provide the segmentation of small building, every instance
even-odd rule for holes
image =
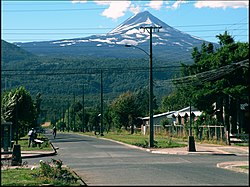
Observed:
[[[174,122],[171,120],[175,120],[172,118],[172,114],[173,115],[175,111],[169,111],[171,112],[167,112],[159,114],[153,115],[153,120],[154,132],[161,129],[162,128],[160,124],[160,123],[162,120],[167,118],[168,119],[172,121],[170,122]],[[149,132],[149,119],[150,117],[149,116],[141,118],[143,123],[141,126],[141,130],[142,134],[144,134],[145,135],[148,130]]]
[[[188,107],[186,107],[178,111],[174,112],[172,116],[175,120],[174,120],[176,124],[183,125],[188,121],[189,121],[190,113],[191,112],[192,120],[196,121],[197,117],[198,117],[203,113],[194,107],[192,105],[191,107],[191,111],[190,110],[190,106]]]
[[[190,111],[190,107],[186,107],[182,109],[177,111],[172,111],[159,114],[153,115],[153,120],[154,132],[156,132],[162,130],[163,128],[160,123],[162,120],[167,118],[170,122],[172,124],[168,126],[172,126],[172,125],[177,127],[182,126],[179,128],[183,128],[185,123],[188,121],[189,121]],[[149,133],[149,116],[141,118],[142,120],[141,131],[144,136],[148,131]],[[191,106],[191,114],[192,118],[194,121],[196,120],[198,116],[200,116],[202,112],[196,109],[195,107]]]

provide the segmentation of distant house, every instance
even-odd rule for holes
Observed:
[[[176,111],[169,111],[171,112],[167,112],[159,114],[153,115],[153,121],[154,131],[156,131],[156,130],[161,128],[160,122],[162,121],[160,120],[166,119],[166,118],[170,120],[173,120],[172,115]],[[144,133],[144,136],[149,129],[149,118],[151,117],[147,116],[149,117],[145,117],[141,118],[143,123],[141,126],[141,131],[143,135]]]
[[[159,114],[155,115],[153,115],[153,120],[154,132],[159,130],[163,128],[162,127],[160,124],[160,122],[164,119],[169,119],[171,124],[175,125],[179,125],[184,126],[185,122],[187,122],[189,118],[190,114],[190,107],[187,107],[177,111],[172,111]],[[142,119],[141,132],[145,135],[148,130],[149,132],[149,116],[141,118]],[[191,106],[191,111],[192,119],[196,120],[198,116],[200,116],[202,112],[196,109],[195,107]]]
[[[175,122],[174,123],[178,124],[183,125],[187,122],[190,116],[190,106],[188,107],[186,107],[178,111],[174,112],[172,116],[175,120],[174,120]],[[196,121],[197,117],[198,117],[203,113],[194,107],[192,106],[191,106],[191,115],[193,120]]]

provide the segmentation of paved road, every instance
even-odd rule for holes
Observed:
[[[54,146],[59,148],[58,155],[53,158],[59,158],[67,165],[75,171],[84,181],[88,186],[107,185],[111,186],[128,185],[171,185],[169,186],[176,185],[224,185],[249,186],[249,175],[245,173],[240,173],[216,167],[216,165],[221,162],[236,161],[244,161],[248,160],[248,156],[222,155],[168,155],[156,154],[133,148],[111,141],[85,136],[74,134],[61,134],[59,133],[55,139],[51,139]],[[29,164],[32,162],[38,163],[41,158],[28,160]],[[43,160],[50,160],[50,157],[43,158]],[[52,138],[51,133],[47,137]]]

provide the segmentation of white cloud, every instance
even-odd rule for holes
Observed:
[[[72,3],[86,3],[88,1],[86,0],[72,0]]]
[[[131,4],[131,2],[129,1],[93,1],[99,5],[109,5],[109,7],[103,11],[104,12],[100,15],[107,17],[108,18],[116,19],[123,16],[125,13],[129,8]]]
[[[97,3],[95,4],[102,5],[108,5],[113,1],[97,1],[99,0],[93,2]]]
[[[237,0],[227,1],[212,1],[204,0],[202,1],[198,1],[193,5],[197,8],[202,8],[206,7],[211,8],[224,8],[222,9],[231,8],[245,8],[243,7],[248,8],[249,6],[249,1],[241,1]]]
[[[159,10],[160,10],[161,6],[162,8],[163,2],[162,0],[151,0],[150,3],[146,4],[146,6],[148,6],[154,9]]]
[[[168,5],[166,8],[172,9],[176,9],[180,7],[182,3],[183,4],[188,3],[188,1],[182,0],[176,0],[172,5]],[[166,3],[169,4],[171,3]]]
[[[133,5],[131,5],[129,10],[133,13],[136,14],[140,12],[140,7],[138,6],[136,6],[132,4]]]
[[[175,9],[179,8],[181,4],[188,3],[188,2],[183,0],[179,0],[175,2],[172,6],[173,9]]]

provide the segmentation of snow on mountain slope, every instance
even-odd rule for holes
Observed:
[[[149,38],[150,40],[149,32],[145,29],[140,28],[145,26],[162,27],[154,31],[152,35],[153,36],[152,43],[154,47],[157,47],[157,53],[161,53],[164,51],[169,51],[191,53],[192,48],[195,46],[200,47],[203,42],[206,42],[200,38],[193,36],[178,30],[168,25],[148,12],[149,11],[145,11],[137,14],[131,17],[115,28],[106,34],[88,36],[90,37],[50,41],[39,42],[17,43],[16,44],[21,47],[27,50],[36,54],[39,53],[44,55],[49,54],[57,54],[59,53],[76,55],[83,54],[100,55],[104,55],[110,54],[118,57],[123,55],[127,56],[128,55],[121,52],[125,53],[125,49],[123,50],[125,44],[129,44],[144,47],[149,45]],[[114,52],[109,52],[110,48],[119,48],[119,54],[115,54]]]

